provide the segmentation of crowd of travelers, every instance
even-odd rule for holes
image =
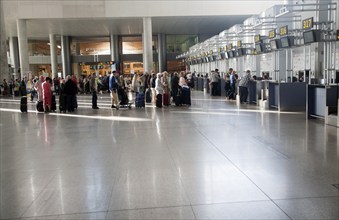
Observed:
[[[205,77],[204,90],[208,88],[211,96],[220,96],[220,82],[221,76],[218,69],[214,69],[210,74],[203,75],[183,71],[179,72],[169,73],[166,71],[159,73],[154,72],[141,74],[136,74],[131,78],[125,77],[114,71],[104,76],[98,76],[94,73],[87,76],[83,76],[79,79],[74,75],[65,78],[59,77],[52,78],[42,76],[33,78],[28,80],[25,76],[22,80],[16,79],[16,80],[11,79],[8,83],[4,78],[2,88],[2,96],[29,96],[32,103],[37,98],[37,110],[47,112],[56,110],[55,95],[59,95],[59,110],[62,112],[73,112],[78,107],[77,102],[77,94],[92,94],[92,109],[99,109],[97,102],[97,97],[98,93],[110,93],[111,99],[111,109],[118,109],[121,107],[131,107],[131,100],[128,99],[128,92],[135,92],[135,107],[145,107],[145,102],[152,104],[159,108],[173,104],[178,106],[183,105],[191,106],[190,90],[195,87],[195,77]],[[237,73],[231,68],[224,74],[226,98],[228,100],[235,100],[238,93],[240,98],[240,103],[247,102],[249,82],[255,80],[255,76],[251,77],[251,73],[249,69],[240,80]]]

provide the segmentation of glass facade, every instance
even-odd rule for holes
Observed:
[[[110,53],[110,45],[109,38],[102,38],[104,39],[98,38],[91,38],[87,39],[73,39],[71,45],[71,54],[74,55],[109,55]]]
[[[142,40],[142,36],[124,36],[121,38],[122,44],[122,54],[142,54],[143,52]],[[153,53],[155,53],[157,49],[157,39],[154,35],[152,38],[152,45]]]
[[[167,35],[166,38],[166,49],[167,53],[182,53],[188,51],[190,47],[198,43],[198,36],[196,35]]]
[[[29,41],[28,44],[28,48],[29,56],[50,56],[50,44],[48,40],[44,41]],[[60,41],[57,41],[57,55],[61,55],[61,45]]]

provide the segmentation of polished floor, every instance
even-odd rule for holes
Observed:
[[[305,120],[305,113],[279,113],[275,111],[262,111],[256,106],[247,104],[239,106],[234,102],[219,98],[212,98],[200,92],[192,92],[192,107],[170,107],[159,109],[149,106],[144,109],[122,109],[118,111],[110,109],[110,98],[106,95],[99,95],[99,110],[91,109],[90,96],[78,96],[79,109],[71,114],[52,113],[48,114],[34,112],[34,103],[29,103],[29,113],[19,113],[19,99],[7,98],[0,98],[1,130],[1,219],[339,219],[339,189],[334,186],[339,183],[339,129],[327,126],[320,120]]]

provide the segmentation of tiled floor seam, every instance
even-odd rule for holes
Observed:
[[[56,173],[55,175],[53,175],[46,185],[43,188],[36,198],[31,202],[19,217],[19,218],[23,218],[24,215],[34,203],[41,195],[47,188],[47,187],[57,175]]]
[[[216,149],[225,159],[226,159],[240,172],[253,184],[275,205],[290,219],[292,219],[286,212],[273,201],[273,199],[268,196],[253,180],[247,175],[229,158],[206,136],[197,128],[198,132]]]

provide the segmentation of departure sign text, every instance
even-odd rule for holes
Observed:
[[[237,41],[237,47],[240,48],[242,47],[242,41]]]
[[[280,28],[280,37],[285,36],[288,34],[288,26],[284,26]]]
[[[269,39],[272,39],[276,37],[276,30],[273,30],[269,31]]]
[[[313,17],[303,20],[302,25],[303,23],[303,29],[306,30],[313,28]]]

